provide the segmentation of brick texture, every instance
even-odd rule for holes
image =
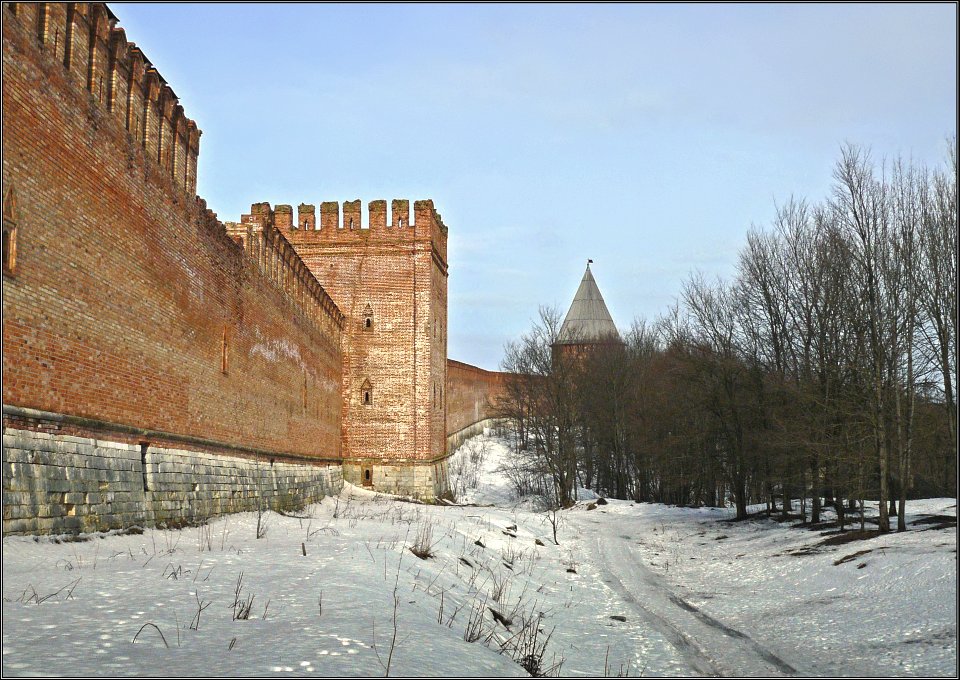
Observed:
[[[446,455],[447,231],[431,200],[416,201],[412,221],[407,200],[393,200],[389,223],[385,200],[370,202],[367,221],[363,221],[361,201],[347,201],[341,206],[335,202],[322,202],[318,226],[314,205],[301,204],[294,220],[291,206],[256,203],[238,225],[227,224],[228,230],[242,232],[245,224],[257,229],[276,228],[292,244],[299,256],[336,302],[345,317],[342,341],[343,369],[342,392],[343,456],[357,465],[364,461],[424,463],[440,460]]]
[[[454,360],[447,360],[448,401],[447,428],[449,437],[477,423],[497,416],[494,408],[497,398],[503,393],[505,374],[486,370]]]
[[[47,5],[3,5],[4,143],[2,181],[4,198],[16,197],[12,215],[17,227],[16,270],[3,278],[3,403],[320,458],[340,457],[341,314],[280,238],[264,246],[271,269],[266,276],[194,194],[199,132],[139,50],[131,49],[103,4]]]

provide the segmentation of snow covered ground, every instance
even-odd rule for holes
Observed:
[[[389,674],[412,676],[523,676],[525,666],[568,676],[639,675],[870,675],[954,676],[957,671],[956,499],[908,502],[908,523],[941,514],[955,522],[912,524],[910,532],[827,546],[825,532],[794,528],[765,519],[731,522],[732,511],[681,508],[616,501],[593,506],[590,499],[558,514],[556,546],[549,515],[532,499],[517,500],[499,469],[508,453],[500,441],[486,436],[467,443],[453,463],[463,507],[424,506],[351,487],[294,517],[267,513],[267,536],[256,539],[256,514],[229,515],[200,528],[90,537],[83,541],[5,536],[3,540],[3,675],[267,675],[372,676]],[[408,549],[419,544],[434,554],[423,560]],[[239,610],[253,597],[248,618]]]

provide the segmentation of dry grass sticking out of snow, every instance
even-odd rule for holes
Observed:
[[[649,655],[648,665],[666,675],[684,671],[678,654],[657,635],[634,625],[616,630],[606,611],[616,611],[601,588],[566,569],[575,560],[569,547],[554,545],[547,516],[514,508],[426,506],[348,486],[340,493],[293,516],[268,513],[269,533],[256,539],[257,513],[225,516],[200,527],[164,531],[149,529],[140,534],[87,536],[73,543],[47,537],[5,537],[3,543],[3,675],[264,675],[278,673],[331,676],[498,676],[602,673],[605,652],[636,669],[640,654]]]
[[[587,503],[551,515],[532,499],[518,499],[501,473],[509,449],[503,441],[488,436],[469,441],[450,464],[460,500],[477,505],[425,506],[351,487],[294,516],[269,513],[269,533],[256,539],[257,513],[225,516],[200,527],[137,534],[84,536],[82,541],[21,537],[3,538],[3,675],[143,675],[500,676],[561,673],[566,676],[736,674],[951,675],[956,669],[956,530],[916,530],[849,544],[821,546],[821,533],[790,528],[765,519],[730,524],[727,510],[688,509],[614,501],[587,511]],[[954,499],[908,503],[910,518],[956,513]]]

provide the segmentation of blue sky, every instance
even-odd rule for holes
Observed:
[[[198,192],[223,220],[235,220],[255,202],[286,203],[432,197],[449,228],[449,356],[488,368],[498,367],[504,343],[527,330],[541,303],[567,310],[588,260],[616,323],[625,329],[635,317],[655,318],[672,303],[691,270],[729,277],[749,226],[769,224],[777,204],[794,194],[817,202],[829,194],[833,166],[845,141],[871,147],[876,158],[901,154],[931,165],[941,163],[957,120],[957,8],[955,4],[587,5],[243,5],[110,3],[128,37],[145,51],[202,131]]]

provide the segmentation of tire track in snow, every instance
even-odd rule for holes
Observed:
[[[667,594],[670,601],[682,608],[692,613],[700,619],[707,625],[717,629],[731,637],[747,641],[758,655],[773,665],[782,673],[792,675],[798,671],[771,652],[763,647],[747,635],[720,622],[674,594]]]
[[[702,648],[691,638],[671,622],[655,613],[634,596],[617,575],[606,566],[607,558],[600,538],[598,534],[595,538],[597,553],[602,559],[594,565],[604,578],[604,582],[612,588],[622,599],[635,607],[649,624],[666,639],[681,655],[694,671],[705,676],[721,676],[720,672]]]
[[[626,601],[635,606],[653,627],[661,633],[684,657],[695,671],[705,675],[724,676],[729,675],[742,676],[795,675],[796,669],[759,644],[747,635],[722,623],[670,591],[639,559],[627,537],[607,534],[601,523],[591,520],[587,534],[592,534],[596,547],[595,553],[600,559],[595,562],[595,567],[604,577],[605,582]],[[648,587],[638,591],[634,584],[640,584]],[[588,522],[578,521],[585,530]]]

